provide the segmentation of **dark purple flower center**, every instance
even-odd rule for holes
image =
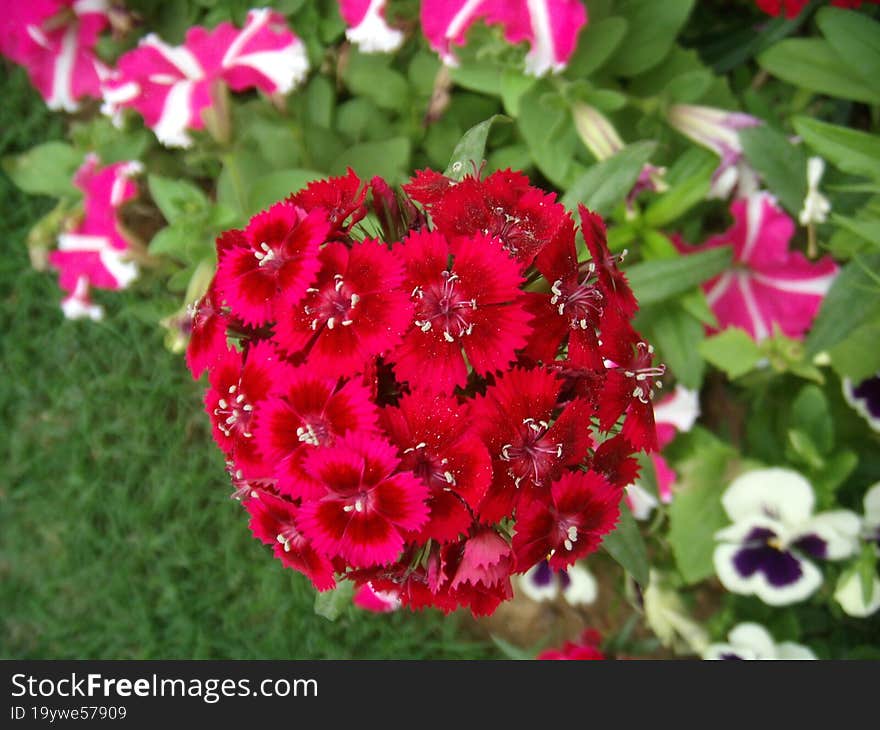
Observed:
[[[743,547],[734,555],[734,565],[738,573],[746,579],[757,573],[763,573],[769,584],[777,588],[790,585],[801,578],[803,571],[798,557],[783,546],[777,534],[769,528],[756,527],[751,530],[743,542]],[[827,548],[826,542],[816,535],[810,534],[800,538],[792,544],[793,548],[815,557],[825,557]]]

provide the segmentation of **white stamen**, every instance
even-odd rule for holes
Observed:
[[[327,325],[328,329],[332,330],[334,328],[335,324],[335,319],[334,317],[330,317],[327,321]]]

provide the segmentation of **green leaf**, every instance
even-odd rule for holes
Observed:
[[[817,385],[809,384],[802,387],[792,405],[789,422],[792,428],[796,428],[807,434],[820,453],[827,454],[831,451],[834,445],[834,438],[833,423],[828,401],[822,390]]]
[[[718,157],[706,150],[691,147],[670,169],[665,179],[670,189],[660,196],[649,205],[643,216],[645,223],[651,227],[661,228],[673,222],[706,198],[711,186],[711,177],[718,164]]]
[[[385,54],[367,54],[352,50],[343,72],[343,79],[351,92],[355,95],[370,98],[379,108],[402,111],[408,108],[410,103],[409,85],[405,76],[389,67],[390,57]]]
[[[185,180],[176,180],[155,175],[150,175],[148,180],[151,196],[165,218],[169,223],[189,219],[194,215],[202,213],[208,207],[209,202],[204,192],[193,184]]]
[[[880,253],[858,258],[847,264],[836,278],[823,302],[816,320],[806,342],[806,352],[808,356],[813,356],[841,342],[851,333],[860,327],[880,317],[880,297],[878,297],[878,284],[875,278],[880,270]]]
[[[523,649],[513,644],[494,634],[489,634],[492,641],[507,659],[516,660],[534,660],[536,656],[541,650],[541,645],[533,649]]]
[[[661,359],[674,373],[678,381],[688,388],[697,389],[701,386],[705,369],[705,362],[701,356],[699,346],[704,337],[704,329],[701,322],[685,311],[677,301],[657,306],[652,313],[650,329]]]
[[[605,536],[602,542],[603,549],[617,562],[642,586],[648,585],[650,567],[647,556],[647,551],[638,526],[624,499],[620,505],[620,520],[615,530]]]
[[[350,581],[346,580],[339,583],[336,588],[326,591],[317,593],[315,597],[314,608],[314,613],[331,621],[335,621],[348,607],[352,605],[352,600],[354,593],[354,584]]]
[[[516,121],[518,129],[529,148],[535,165],[557,187],[567,189],[578,175],[581,167],[575,160],[576,152],[581,145],[567,104],[558,92],[543,81],[530,90],[522,99],[520,105],[520,114]]]
[[[758,346],[750,336],[744,330],[733,327],[729,327],[718,334],[708,338],[699,345],[700,352],[707,361],[726,373],[730,378],[734,379],[751,371],[762,358],[762,354]]]
[[[505,112],[512,117],[516,117],[519,112],[520,102],[522,97],[536,82],[536,78],[512,69],[508,69],[501,76],[501,81],[500,88],[502,101]]]
[[[809,147],[844,172],[880,180],[880,136],[823,122],[807,117],[795,117],[792,122],[795,129]]]
[[[852,73],[859,75],[864,82],[876,91],[880,91],[880,24],[864,13],[855,13],[831,7],[824,7],[819,10],[816,17],[818,26],[827,40]]]
[[[711,86],[714,80],[712,73],[707,69],[699,69],[686,72],[677,76],[668,83],[664,90],[665,96],[672,101],[678,103],[693,103],[701,99]]]
[[[810,480],[814,487],[817,498],[817,511],[835,508],[837,504],[836,493],[839,488],[852,473],[858,464],[859,459],[855,452],[848,450],[837,451],[825,460],[824,466],[821,470],[815,471],[810,475]]]
[[[575,53],[569,61],[566,75],[573,78],[586,78],[603,66],[618,47],[626,34],[628,27],[626,19],[619,17],[609,17],[596,22],[589,22],[580,35],[578,41]]]
[[[270,173],[256,181],[250,189],[248,195],[249,208],[252,214],[268,207],[305,187],[311,181],[322,178],[325,174],[312,170],[296,168]]]
[[[853,382],[858,383],[880,371],[880,348],[876,347],[880,339],[880,318],[876,318],[851,333],[843,340],[829,350],[832,366],[841,377],[849,377]]]
[[[613,73],[625,76],[632,76],[645,72],[663,59],[673,46],[676,36],[685,23],[694,5],[694,0],[664,0],[660,3],[656,0],[622,0],[615,7],[615,11],[624,16],[629,24],[626,39],[610,62],[609,66]]]
[[[784,81],[816,93],[873,104],[880,103],[880,89],[860,79],[827,41],[815,38],[790,38],[782,41],[761,54],[758,58],[759,64],[766,70]]]
[[[73,182],[73,176],[84,160],[84,154],[64,142],[52,141],[37,146],[20,155],[5,157],[2,162],[3,169],[18,187],[28,193],[61,197],[65,196],[74,197],[80,194]]]
[[[792,144],[784,134],[765,124],[757,127],[740,130],[739,136],[745,155],[749,162],[763,177],[769,190],[775,194],[790,213],[796,217],[802,208],[807,189],[806,178],[807,156],[802,146]]]
[[[846,217],[838,214],[832,214],[832,223],[853,233],[871,244],[875,248],[880,248],[880,220],[863,220],[855,218]]]
[[[496,114],[471,128],[467,131],[455,146],[448,165],[444,173],[448,177],[460,181],[466,175],[480,168],[485,158],[485,149],[488,135],[492,126],[495,122],[507,122],[511,121],[509,117]]]
[[[732,254],[729,245],[676,258],[641,262],[629,267],[625,271],[634,293],[642,306],[655,303],[686,292],[729,268]]]
[[[788,445],[786,456],[792,461],[799,461],[812,470],[822,470],[825,466],[825,461],[819,451],[815,444],[807,433],[799,429],[789,429],[787,433]]]
[[[643,141],[627,146],[611,157],[592,166],[572,184],[562,199],[562,203],[572,211],[580,202],[601,215],[607,215],[624,200],[634,185],[644,165],[650,158],[656,148],[656,143],[648,141]]]
[[[185,251],[193,232],[185,227],[172,225],[162,228],[154,235],[149,244],[148,250],[151,255],[165,255],[180,259],[185,261]]]
[[[405,137],[396,137],[386,140],[356,144],[344,151],[331,165],[331,173],[336,174],[343,174],[348,166],[352,167],[362,179],[369,179],[377,175],[386,179],[391,185],[404,178],[405,172],[409,166],[410,152],[410,140]]]
[[[729,483],[728,470],[735,451],[699,426],[686,435],[690,451],[689,457],[677,463],[678,487],[675,498],[669,508],[670,525],[669,539],[680,574],[687,584],[696,583],[714,574],[712,558],[715,545],[715,533],[728,522],[721,503],[721,496]]]

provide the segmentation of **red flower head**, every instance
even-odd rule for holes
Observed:
[[[205,370],[216,360],[223,356],[228,349],[226,333],[227,321],[223,313],[217,288],[213,280],[206,293],[192,308],[190,337],[186,353],[186,361],[194,379],[198,379]]]
[[[303,190],[288,197],[288,202],[310,212],[317,210],[322,211],[330,224],[329,237],[347,233],[367,214],[364,203],[366,195],[366,188],[352,169],[348,168],[346,175],[312,182]]]
[[[596,550],[600,545],[602,537],[614,528],[619,518],[619,506],[623,491],[613,486],[605,477],[595,472],[569,471],[551,485],[549,498],[533,500],[518,512],[517,530],[513,540],[518,572],[524,572],[545,558],[552,569],[563,569]]]
[[[299,508],[293,503],[263,490],[253,492],[252,496],[242,503],[251,517],[249,526],[254,536],[265,544],[273,546],[274,554],[283,564],[300,572],[308,577],[319,591],[331,589],[336,585],[332,563],[329,559],[317,553],[297,527]]]
[[[444,571],[449,578],[449,590],[458,602],[469,607],[475,616],[492,614],[501,601],[510,599],[513,593],[510,578],[514,565],[513,553],[508,542],[493,529],[483,527],[462,543],[454,543],[442,548]]]
[[[494,482],[479,508],[481,520],[488,523],[510,516],[521,492],[528,495],[535,490],[543,490],[569,466],[582,462],[592,441],[589,429],[590,408],[580,399],[573,400],[557,413],[557,400],[563,383],[550,371],[539,368],[528,370],[514,368],[498,379],[497,383],[488,389],[485,397],[475,403],[475,418],[493,460]]]
[[[431,539],[446,543],[467,533],[473,521],[473,512],[478,506],[492,479],[491,460],[485,446],[470,425],[466,410],[450,397],[417,392],[402,398],[398,406],[383,409],[381,422],[391,441],[397,446],[402,468],[411,471],[429,487],[430,518],[418,534],[418,543]]]
[[[756,4],[762,11],[773,16],[778,16],[784,12],[786,18],[791,19],[797,17],[800,13],[807,5],[810,0],[756,0]],[[832,0],[831,5],[837,7],[852,9],[856,9],[860,8],[864,1],[874,4],[880,4],[880,0]]]
[[[309,477],[322,485],[326,493],[321,498],[304,502],[300,514],[300,526],[319,552],[329,557],[340,557],[356,568],[388,564],[399,558],[404,546],[404,535],[421,527],[428,519],[428,487],[411,472],[398,472],[399,461],[392,446],[383,440],[359,434],[352,434],[338,439],[333,449],[316,449],[305,458],[303,467]]]
[[[259,326],[271,321],[278,299],[283,296],[286,302],[299,301],[304,296],[318,269],[318,248],[328,235],[329,225],[322,210],[309,213],[289,203],[278,203],[266,211],[254,217],[244,231],[233,230],[224,234],[218,242],[219,262],[217,285],[233,313],[246,324]]]
[[[536,660],[602,660],[606,658],[599,648],[601,638],[598,632],[591,629],[586,629],[577,642],[566,641],[561,648],[546,650],[537,655]]]
[[[404,187],[414,199],[428,207],[437,230],[451,238],[484,234],[500,240],[505,250],[516,259],[522,268],[527,267],[555,233],[557,228],[566,217],[564,207],[555,201],[555,195],[530,186],[527,178],[521,173],[505,170],[493,173],[484,180],[469,175],[456,185],[450,181],[444,193],[440,194],[443,184],[435,175],[420,173],[411,185]]]
[[[397,258],[379,241],[368,239],[349,248],[341,243],[329,243],[321,251],[319,257],[321,267],[315,282],[303,300],[292,291],[282,296],[274,338],[281,348],[290,355],[306,357],[313,368],[329,377],[348,375],[363,370],[367,360],[395,346],[410,322],[412,310],[408,295],[403,288],[403,272]]]
[[[312,482],[302,470],[302,462],[311,449],[333,446],[338,437],[350,432],[355,433],[375,432],[377,412],[367,388],[354,381],[350,381],[341,387],[307,367],[299,367],[290,371],[284,383],[279,385],[274,396],[264,401],[257,410],[255,436],[257,445],[267,464],[271,464],[280,492],[294,498],[323,496],[324,488]]]
[[[485,373],[504,368],[515,359],[515,350],[524,345],[530,318],[519,303],[521,278],[515,262],[502,250],[499,241],[481,236],[460,237],[450,244],[442,234],[435,232],[414,232],[397,248],[406,266],[405,284],[414,302],[414,324],[392,357],[399,378],[410,382],[410,386],[448,393],[456,386],[465,386],[468,374],[464,356],[476,372]]]
[[[237,467],[243,471],[246,478],[263,477],[262,460],[258,453],[254,437],[254,408],[270,395],[274,383],[284,381],[289,367],[281,361],[274,347],[270,343],[263,342],[250,347],[245,357],[236,350],[228,350],[222,358],[216,361],[209,374],[210,387],[205,396],[205,406],[213,425],[213,434],[216,442],[226,455],[234,460]]]
[[[555,570],[594,550],[617,522],[623,490],[637,476],[636,450],[653,446],[656,439],[650,400],[653,381],[663,370],[652,364],[651,350],[629,323],[637,307],[616,259],[608,252],[602,220],[582,208],[581,226],[592,260],[578,263],[575,221],[551,196],[531,186],[524,174],[508,171],[456,180],[423,169],[404,188],[410,197],[401,197],[380,177],[363,186],[354,174],[314,183],[253,219],[245,230],[228,232],[217,239],[220,273],[195,310],[188,362],[195,375],[207,368],[211,385],[205,402],[236,491],[251,515],[251,530],[287,565],[305,573],[321,591],[343,577],[361,588],[358,601],[374,608],[394,605],[488,614],[512,595],[511,576],[547,559]],[[385,239],[359,239],[366,204],[371,205]],[[234,336],[240,350],[227,347],[227,333]]]

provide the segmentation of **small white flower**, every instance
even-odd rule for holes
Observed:
[[[580,605],[589,605],[595,602],[598,595],[598,583],[592,573],[582,564],[576,563],[565,570],[553,571],[545,560],[534,566],[519,578],[519,587],[526,596],[536,602],[552,601],[561,593],[566,602],[573,606]]]
[[[831,205],[828,199],[818,191],[818,187],[825,170],[825,161],[820,157],[815,156],[809,158],[807,168],[808,191],[804,201],[803,208],[799,215],[799,222],[804,226],[814,223],[824,223],[827,219],[828,214],[831,210]]]
[[[873,614],[880,608],[880,579],[875,575],[869,588],[869,592],[866,600],[858,570],[851,570],[842,575],[835,592],[834,597],[846,614],[859,618],[863,618]]]
[[[728,643],[711,644],[703,653],[703,659],[710,660],[738,659],[743,660],[816,660],[816,656],[808,647],[792,642],[782,642],[777,644],[766,628],[756,623],[746,622],[735,626],[728,634]]]

